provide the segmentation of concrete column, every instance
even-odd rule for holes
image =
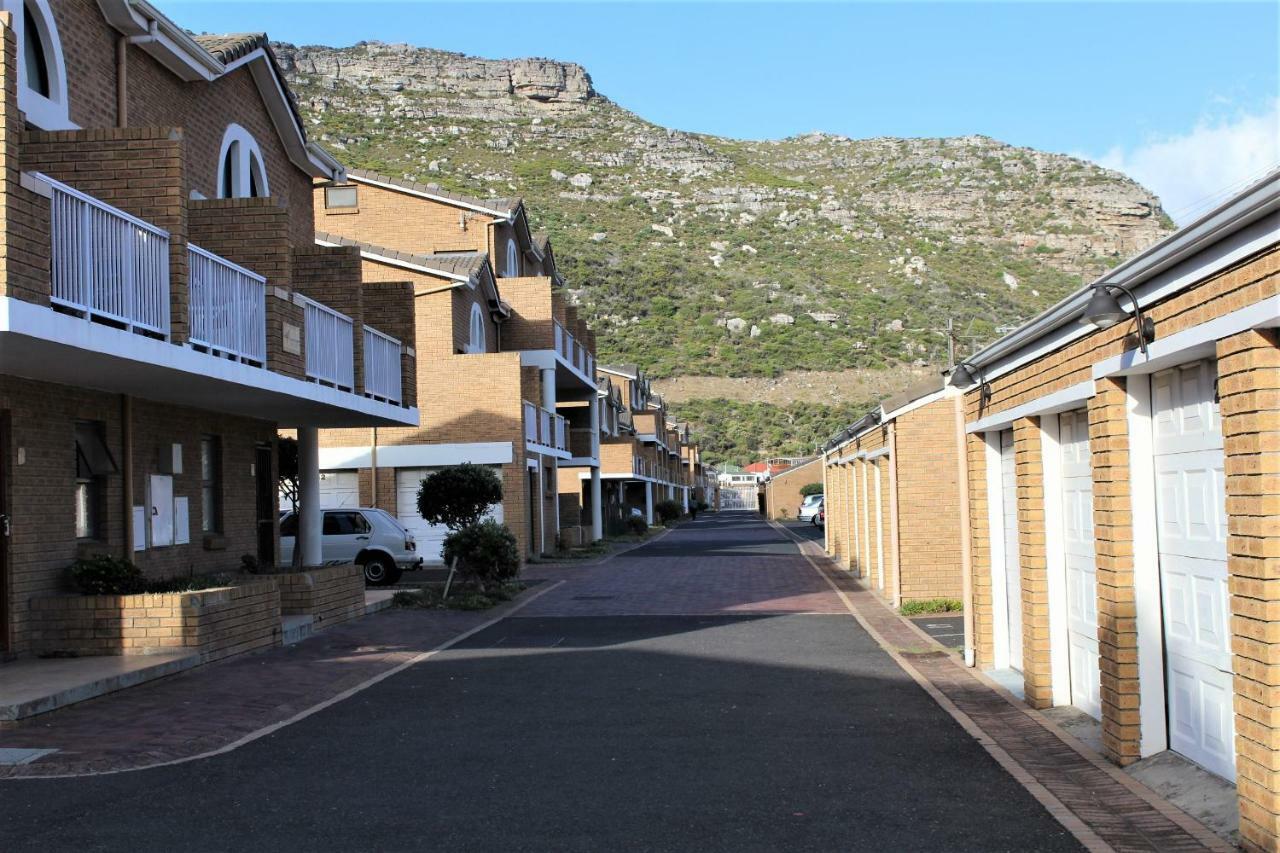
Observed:
[[[295,546],[300,548],[301,565],[305,567],[317,566],[323,564],[322,549],[322,517],[320,509],[319,488],[320,483],[318,430],[313,427],[300,427],[297,431],[299,476],[299,522],[298,535]]]
[[[545,488],[543,466],[540,459],[537,468],[538,475],[537,480],[537,494],[534,505],[530,507],[530,512],[536,512],[538,539],[538,545],[537,554],[546,554],[545,507]]]
[[[653,512],[654,502],[653,498],[654,496],[653,483],[649,481],[645,481],[645,517],[646,523],[652,526],[654,521]]]
[[[546,368],[541,370],[542,400],[541,406],[554,414],[556,410],[555,368]]]
[[[591,454],[597,464],[590,468],[591,532],[592,541],[598,541],[603,539],[603,520],[600,469],[600,411],[601,401],[599,397],[591,399],[590,414]]]
[[[683,509],[684,513],[688,513],[690,504],[689,499],[689,492],[687,487],[682,487],[681,489]]]
[[[558,491],[558,470],[559,460],[553,457],[551,461],[550,477],[551,481],[556,487],[555,495],[552,497],[553,507],[553,526],[554,536],[558,537],[561,528],[560,517]]]

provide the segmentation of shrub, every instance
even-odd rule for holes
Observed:
[[[660,519],[665,525],[675,521],[680,518],[683,513],[683,507],[681,503],[673,500],[664,500],[657,503],[654,508]]]
[[[516,577],[519,571],[520,561],[516,538],[503,524],[487,519],[453,531],[444,538],[443,559],[447,565],[457,558],[459,571],[466,577],[474,581],[482,589],[490,582],[501,583]]]
[[[627,529],[634,534],[639,535],[646,533],[648,529],[648,525],[644,518],[639,516],[629,516],[626,521]]]
[[[824,487],[822,482],[815,482],[804,485],[800,488],[800,496],[805,497],[812,495],[824,494]]]
[[[908,616],[915,615],[954,612],[963,611],[963,603],[957,599],[937,598],[935,599],[919,600],[903,602],[900,608],[901,613]]]
[[[77,560],[73,563],[70,570],[71,578],[78,589],[83,593],[89,595],[120,595],[140,593],[146,589],[147,583],[140,569],[129,561],[110,555],[105,554]]]
[[[707,511],[711,508],[709,503],[706,500],[700,499],[696,501],[696,505],[699,512],[703,512]]]
[[[491,468],[464,463],[459,465],[442,468],[424,479],[419,487],[418,508],[423,518],[430,523],[443,525],[455,532],[477,524],[492,505],[501,503],[503,496],[501,479]]]

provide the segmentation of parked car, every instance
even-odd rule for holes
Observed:
[[[816,523],[814,520],[817,514],[824,506],[824,496],[820,494],[806,496],[802,502],[797,514],[798,520]]]
[[[819,528],[825,528],[825,509],[823,506],[814,517],[812,523]]]
[[[414,536],[390,514],[375,508],[323,509],[322,536],[322,560],[327,565],[354,563],[363,567],[366,581],[369,585],[380,586],[396,583],[403,571],[421,568],[424,560],[417,552]],[[289,510],[281,520],[280,535],[281,562],[287,565],[291,563],[297,535],[298,515]]]

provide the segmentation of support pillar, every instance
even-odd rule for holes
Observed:
[[[645,481],[645,519],[647,524],[652,526],[654,521],[653,514],[654,501],[653,486],[653,482]]]
[[[600,473],[601,456],[600,447],[600,415],[601,399],[597,396],[591,400],[589,421],[591,440],[591,457],[596,460],[596,465],[590,468],[591,530],[592,541],[603,540],[603,519],[602,496]]]
[[[305,567],[319,566],[323,563],[322,550],[322,519],[319,495],[320,475],[318,430],[313,427],[299,427],[297,431],[299,480],[299,517],[298,536],[296,545],[300,550],[301,565]]]

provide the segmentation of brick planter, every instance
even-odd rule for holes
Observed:
[[[31,599],[30,630],[32,650],[38,655],[63,654],[86,655],[128,655],[191,650],[206,662],[280,643],[281,594],[274,579],[258,579],[242,585],[189,592],[129,595],[63,596]]]
[[[325,567],[272,576],[279,588],[281,613],[285,615],[311,615],[315,629],[326,628],[365,614],[365,584],[363,570],[360,566],[348,565]]]

